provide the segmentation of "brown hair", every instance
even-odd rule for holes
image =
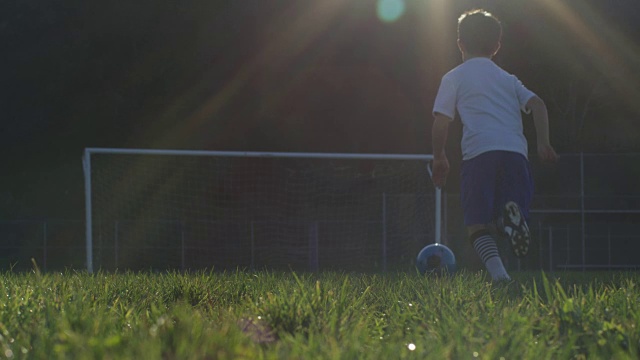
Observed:
[[[491,56],[500,42],[502,35],[502,27],[500,21],[492,14],[482,9],[475,9],[463,13],[458,19],[458,39],[464,46],[467,52],[478,55],[482,55]]]

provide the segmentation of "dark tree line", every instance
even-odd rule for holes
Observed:
[[[0,99],[4,171],[0,191],[0,216],[75,216],[82,211],[81,152],[84,147],[139,147],[241,150],[364,152],[430,152],[430,110],[441,75],[460,62],[455,43],[455,21],[461,10],[484,6],[502,19],[505,29],[504,47],[495,61],[516,74],[547,101],[552,117],[552,138],[560,151],[638,151],[638,69],[635,20],[640,8],[634,0],[612,2],[592,1],[550,1],[459,0],[439,6],[436,1],[407,2],[407,11],[396,23],[386,24],[376,19],[375,1],[305,2],[286,0],[263,1],[141,0],[131,1],[19,0],[0,3],[0,30],[2,95]]]

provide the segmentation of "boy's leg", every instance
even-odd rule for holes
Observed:
[[[529,207],[531,203],[533,195],[533,182],[531,174],[530,165],[527,159],[519,153],[503,152],[499,171],[499,185],[496,189],[496,194],[497,204],[501,205],[498,209],[496,224],[497,229],[506,239],[510,245],[513,252],[517,257],[523,257],[527,255],[530,247],[530,233],[527,223]]]
[[[500,257],[497,245],[495,240],[488,229],[485,227],[480,225],[468,226],[469,241],[480,258],[494,281],[511,280]]]
[[[495,210],[494,200],[498,177],[499,155],[495,152],[489,152],[463,162],[461,174],[461,198],[464,215],[464,220],[468,232],[469,240],[481,259],[494,281],[510,279],[500,257],[495,239],[488,230],[486,224],[492,222]]]

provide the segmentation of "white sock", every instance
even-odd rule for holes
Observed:
[[[473,246],[485,265],[489,273],[494,281],[505,280],[511,280],[501,260],[496,243],[492,236],[488,232],[479,234],[473,241]]]
[[[488,271],[491,275],[493,281],[500,281],[505,280],[510,281],[511,279],[505,269],[500,257],[493,257],[488,260],[485,264]]]

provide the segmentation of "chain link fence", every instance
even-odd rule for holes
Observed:
[[[562,154],[558,163],[549,165],[540,164],[536,159],[532,159],[536,188],[530,223],[534,244],[531,255],[521,260],[511,257],[508,251],[502,251],[508,267],[513,270],[595,270],[640,269],[640,205],[640,153],[627,154]],[[34,261],[41,270],[50,271],[85,268],[85,225],[82,219],[7,220],[0,218],[0,270],[31,270]],[[462,266],[466,266],[476,261],[477,257],[467,242],[460,214],[459,195],[451,187],[445,201],[444,217],[446,222],[444,240],[456,253]]]
[[[86,269],[85,260],[84,221],[75,219],[48,219],[46,220],[0,220],[0,271],[12,270],[17,271],[31,270],[35,267],[43,271],[60,271],[68,269]]]
[[[536,180],[536,195],[533,206],[532,227],[539,244],[538,266],[547,270],[565,269],[633,269],[640,268],[640,259],[636,255],[640,250],[640,183],[640,154],[563,154],[558,163],[553,165],[534,164],[534,172]]]
[[[531,159],[536,189],[531,211],[531,218],[529,224],[533,239],[533,245],[530,255],[523,259],[514,258],[506,246],[501,251],[507,265],[511,270],[599,270],[640,269],[640,259],[636,254],[640,253],[640,153],[622,154],[578,154],[562,154],[556,164],[542,164],[535,158]],[[461,253],[464,263],[475,263],[476,268],[482,267],[476,255],[466,241],[458,241],[466,238],[460,207],[459,194],[452,192],[457,189],[450,188],[447,203],[448,238],[457,253]]]

